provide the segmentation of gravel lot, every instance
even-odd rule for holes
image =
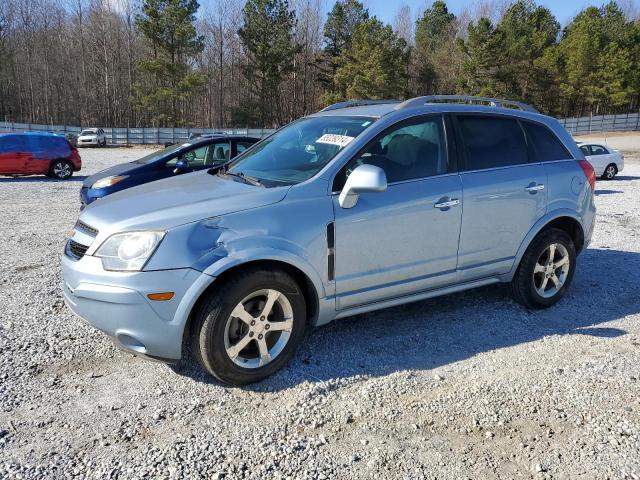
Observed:
[[[108,339],[81,322],[63,305],[58,257],[78,215],[80,175],[65,183],[42,178],[0,178],[0,249],[0,478],[374,478],[640,478],[640,135],[608,138],[613,146],[619,137],[628,162],[619,179],[597,184],[598,223],[591,246],[578,260],[578,271],[568,297],[548,311],[527,311],[511,301],[505,286],[486,288],[354,317],[311,331],[293,362],[276,376],[248,388],[226,388],[202,375],[192,364],[175,367],[145,361],[117,350]],[[145,148],[83,150],[83,176],[147,153]]]

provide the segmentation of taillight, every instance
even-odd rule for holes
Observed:
[[[588,182],[593,190],[595,190],[596,178],[594,169],[592,165],[586,160],[577,160],[584,173]]]

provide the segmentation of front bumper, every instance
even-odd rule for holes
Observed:
[[[61,259],[63,278],[63,290],[65,301],[74,313],[112,338],[121,348],[150,357],[172,361],[181,357],[183,331],[193,305],[213,278],[191,268],[143,272],[111,272],[105,271],[99,258],[86,255],[79,260],[72,259],[63,253]],[[152,301],[147,298],[148,293],[175,292],[174,298],[167,301]]]

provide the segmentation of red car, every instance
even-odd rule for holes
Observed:
[[[81,159],[77,149],[69,143],[65,137],[48,133],[27,132],[23,133],[14,133],[0,134],[0,175],[45,175],[64,180],[70,178],[74,173],[81,170]]]

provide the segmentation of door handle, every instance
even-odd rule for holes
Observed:
[[[536,192],[544,190],[545,186],[544,184],[530,184],[529,186],[525,187],[525,190],[531,193],[536,193]]]
[[[460,203],[459,199],[448,199],[448,197],[446,197],[441,199],[436,203],[434,204],[434,208],[443,209],[447,209]]]

